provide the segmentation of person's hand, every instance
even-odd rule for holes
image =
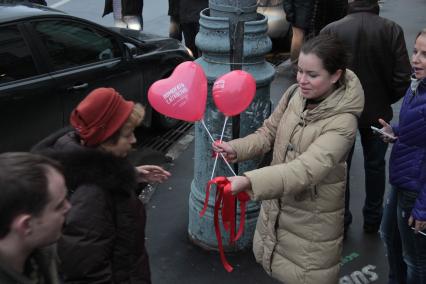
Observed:
[[[245,176],[234,176],[226,178],[231,182],[231,190],[233,195],[235,195],[243,191],[247,191],[245,192],[251,191],[251,183],[249,179]]]
[[[137,173],[137,180],[139,183],[143,182],[154,183],[152,182],[157,182],[161,183],[168,179],[171,175],[171,173],[163,169],[162,167],[154,165],[144,165],[136,167]]]
[[[237,154],[236,152],[229,143],[222,141],[223,142],[217,141],[216,141],[212,143],[212,147],[215,152],[219,154],[223,154],[224,158],[229,162],[233,162],[232,163],[236,162]]]
[[[414,227],[415,233],[417,233],[426,229],[426,221],[415,220],[411,214],[410,217],[408,221],[408,225],[412,227]]]
[[[387,122],[382,119],[378,119],[379,123],[383,126],[381,129],[383,132],[389,135],[390,135],[390,137],[385,135],[381,135],[381,139],[382,138],[384,142],[389,143],[393,143],[397,138],[394,133],[392,128]]]

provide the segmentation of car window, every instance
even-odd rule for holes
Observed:
[[[29,48],[25,42],[17,26],[13,25],[14,26],[4,26],[0,27],[0,84],[21,79],[23,79],[37,75],[37,71]]]
[[[36,31],[37,31],[46,47],[46,49],[53,62],[54,69],[57,70],[98,62],[115,58],[121,57],[121,51],[117,42],[111,35],[86,25],[70,21],[51,20],[49,21],[41,21],[33,23]]]

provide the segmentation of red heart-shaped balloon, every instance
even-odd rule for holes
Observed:
[[[245,110],[251,104],[256,92],[256,82],[251,74],[241,70],[234,70],[218,78],[214,83],[212,93],[213,99],[218,109],[227,116],[233,116],[238,114]]]
[[[203,69],[197,64],[191,61],[187,61],[178,65],[169,78],[159,80],[152,84],[148,91],[148,99],[152,107],[158,112],[172,118],[183,120],[191,122],[197,121],[203,118],[206,106],[207,92],[207,80]]]

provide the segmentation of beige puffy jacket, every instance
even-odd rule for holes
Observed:
[[[305,283],[310,284],[329,284],[338,283],[343,234],[343,223],[346,170],[346,157],[354,141],[357,128],[357,120],[361,114],[364,104],[364,97],[361,85],[355,74],[348,69],[345,76],[345,85],[339,88],[312,110],[304,110],[306,100],[300,95],[298,87],[287,105],[290,87],[272,114],[256,132],[244,138],[234,140],[229,143],[236,151],[239,162],[265,153],[273,147],[273,159],[270,166],[244,173],[252,183],[252,199],[263,200],[253,242],[253,249],[256,259],[271,276],[287,284]]]

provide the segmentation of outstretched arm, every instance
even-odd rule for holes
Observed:
[[[139,183],[144,182],[151,183],[155,182],[159,182],[161,183],[168,179],[171,175],[171,173],[167,171],[163,168],[159,166],[153,165],[142,165],[137,167],[136,166],[137,176],[137,180]]]

